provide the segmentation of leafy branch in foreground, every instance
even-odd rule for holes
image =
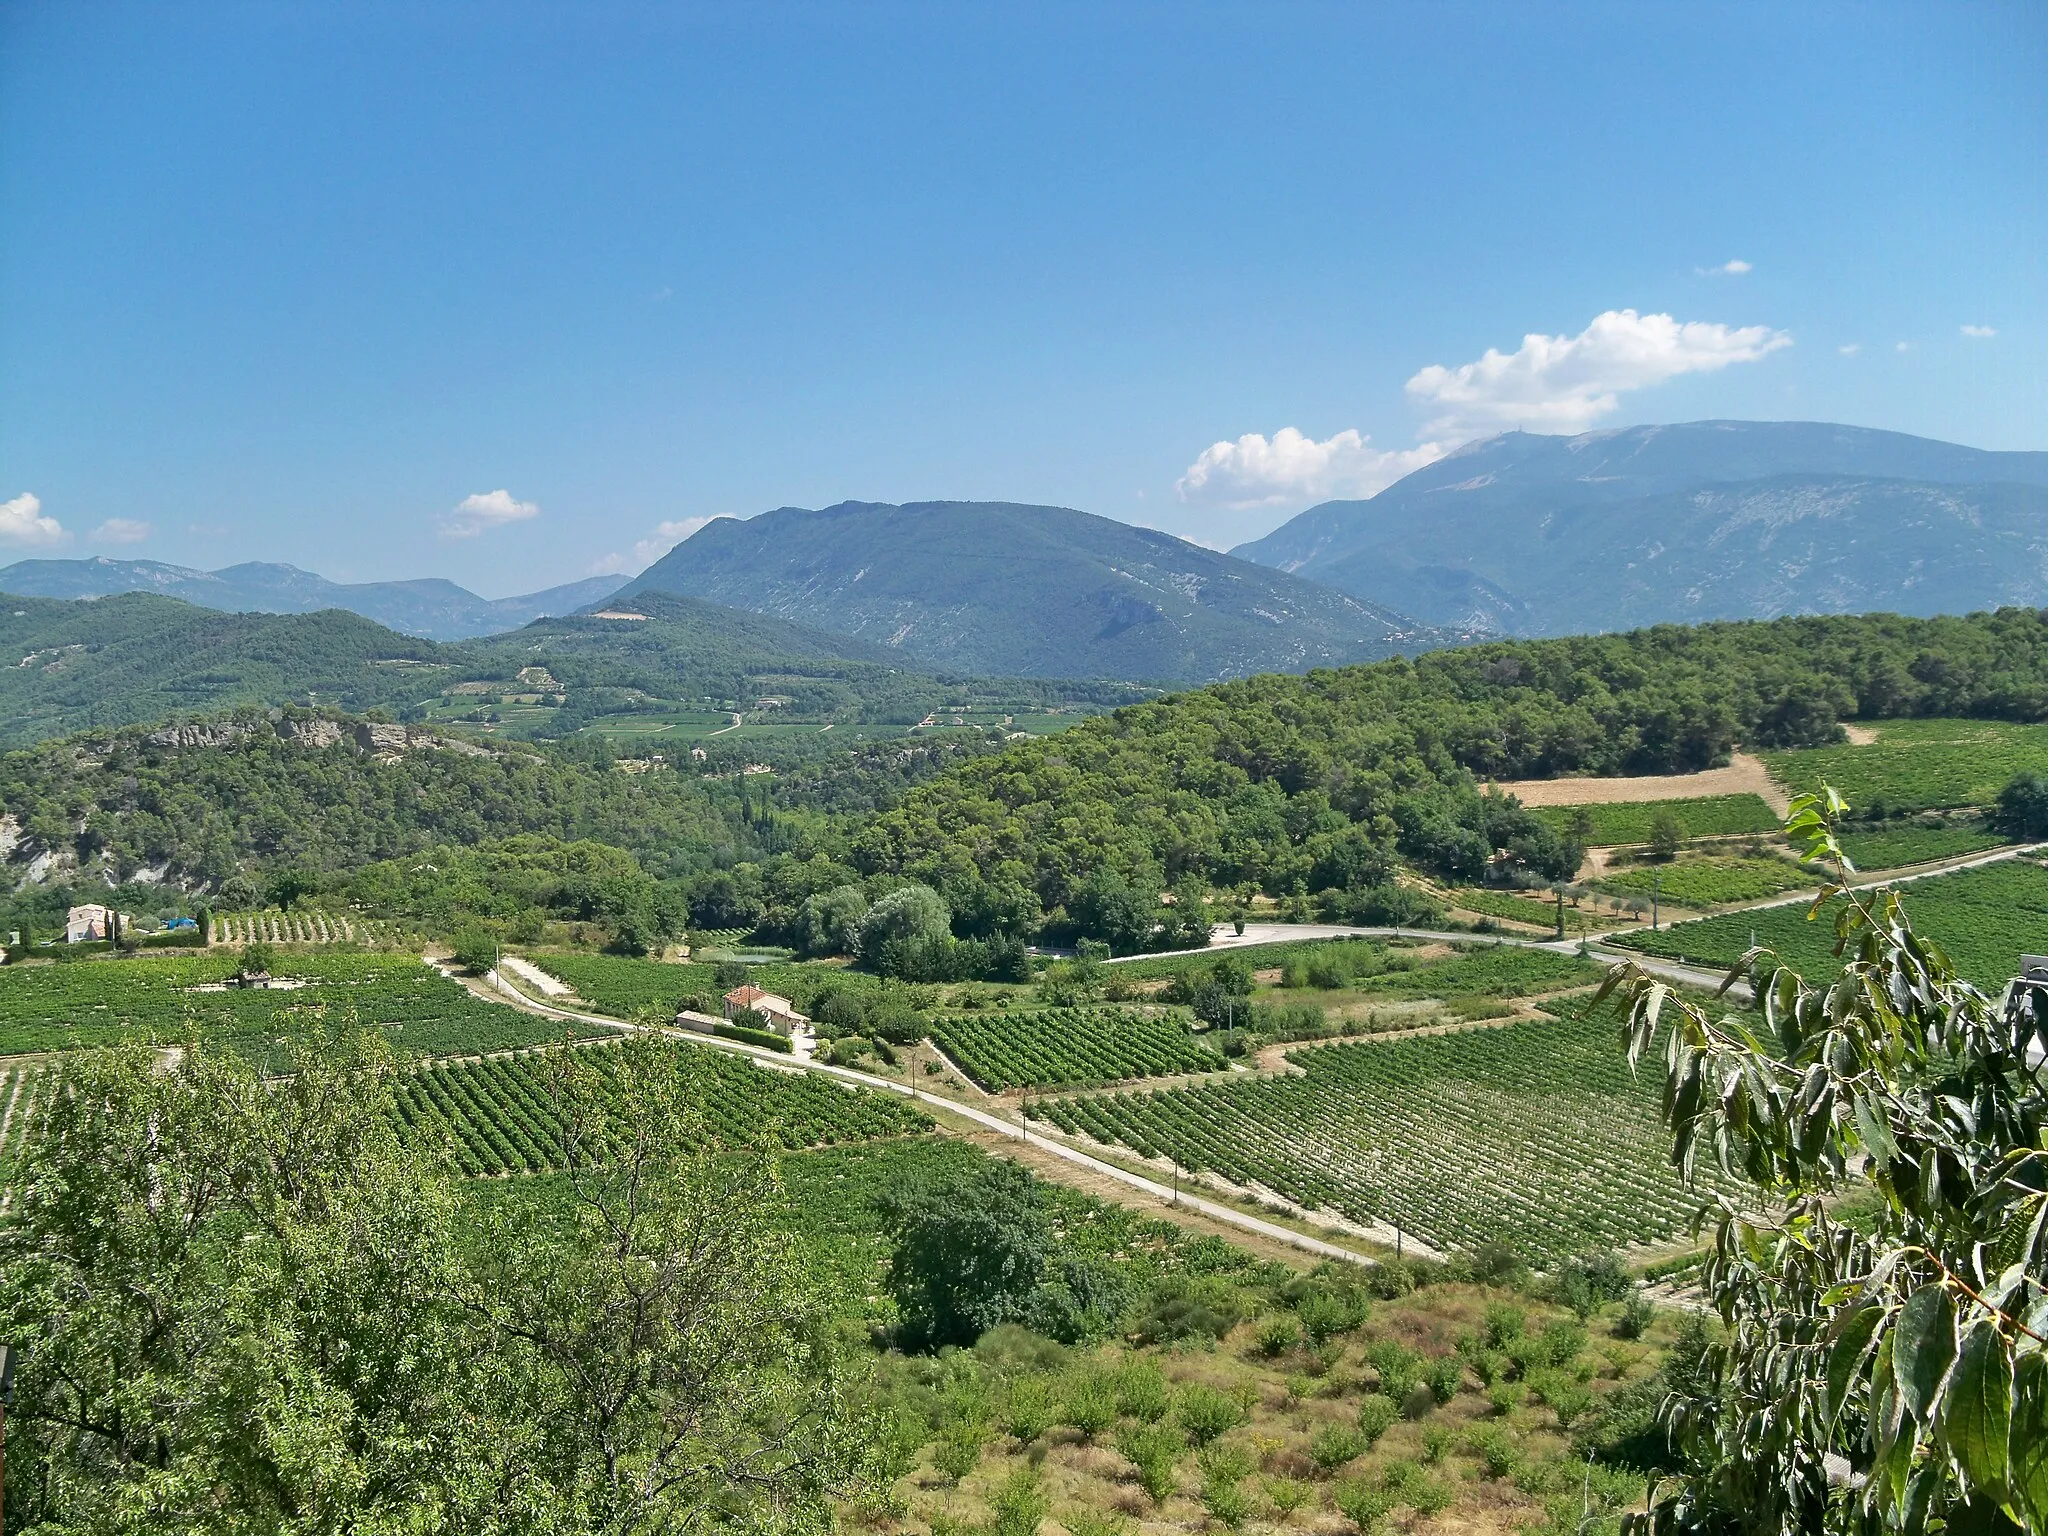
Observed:
[[[1716,1019],[1631,963],[1616,966],[1598,995],[1626,1000],[1629,1059],[1635,1063],[1664,1035],[1666,1112],[1678,1167],[1690,1177],[1703,1156],[1749,1180],[1778,1214],[1768,1220],[1724,1197],[1701,1282],[1729,1330],[1711,1357],[1708,1388],[1668,1399],[1665,1419],[1691,1466],[1632,1521],[1635,1531],[2048,1531],[2048,1075],[2048,997],[2015,983],[2004,1006],[1957,976],[1939,945],[1913,930],[1898,891],[1855,888],[1836,832],[1846,804],[1826,786],[1793,802],[1787,832],[1836,869],[1808,916],[1834,905],[1840,978],[1817,987],[1758,947],[1744,955],[1721,990],[1747,976],[1763,1016],[1760,1032],[1733,1016]],[[1874,1209],[1850,1224],[1846,1196]]]

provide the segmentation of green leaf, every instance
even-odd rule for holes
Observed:
[[[1894,1333],[1893,1361],[1895,1377],[1906,1406],[1915,1419],[1926,1423],[1942,1383],[1955,1359],[1955,1335],[1952,1303],[1945,1289],[1935,1284],[1915,1292],[1903,1306]]]
[[[2048,1531],[2048,1359],[2035,1352],[2017,1358],[2014,1371],[2008,1476],[2013,1505],[2034,1532]]]
[[[1995,1493],[2003,1487],[2007,1472],[2012,1366],[1997,1328],[1988,1322],[1969,1333],[1957,1358],[1942,1407],[1941,1439],[1975,1486]]]
[[[1883,1308],[1873,1303],[1858,1308],[1848,1314],[1829,1353],[1827,1368],[1827,1394],[1828,1418],[1831,1423],[1838,1419],[1852,1386],[1857,1378],[1872,1334],[1883,1314]]]

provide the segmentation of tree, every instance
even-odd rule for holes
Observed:
[[[1686,834],[1683,825],[1675,814],[1667,810],[1656,812],[1652,817],[1649,830],[1648,849],[1653,856],[1660,859],[1670,859],[1684,846]]]
[[[2048,838],[2048,778],[2037,772],[2026,772],[2015,776],[2000,793],[1992,822],[2000,832],[2015,839],[2030,840]]]
[[[1098,868],[1088,877],[1069,904],[1069,912],[1080,938],[1097,940],[1108,944],[1112,954],[1134,954],[1146,948],[1156,926],[1157,899],[1115,871]]]
[[[859,925],[858,950],[861,960],[879,969],[886,945],[897,944],[907,949],[950,939],[950,914],[938,893],[926,886],[910,883],[884,895],[869,910]]]
[[[801,907],[799,936],[804,953],[811,955],[851,954],[858,941],[860,925],[869,912],[869,901],[859,886],[849,884],[807,897]]]
[[[1023,1317],[1044,1273],[1053,1244],[1051,1224],[1037,1181],[1013,1163],[992,1159],[975,1168],[949,1168],[883,1197],[879,1205],[894,1243],[887,1279],[898,1303],[903,1343],[914,1350],[973,1344],[988,1328]]]
[[[1809,982],[1761,948],[1747,954],[1727,984],[1746,974],[1762,1006],[1761,1034],[1735,1016],[1718,1019],[1631,965],[1618,966],[1600,991],[1627,1001],[1629,1056],[1637,1061],[1662,1038],[1676,1165],[1689,1175],[1704,1157],[1751,1180],[1758,1196],[1744,1203],[1723,1196],[1702,1282],[1730,1333],[1703,1358],[1694,1390],[1675,1390],[1666,1415],[1690,1466],[1634,1524],[1641,1531],[1933,1530],[2048,1529],[2048,1079],[2048,998],[2015,987],[2005,1008],[1954,973],[1938,945],[1912,930],[1900,892],[1850,890],[1836,828],[1847,806],[1828,788],[1794,800],[1786,831],[1838,871],[1812,911],[1834,910],[1841,982]],[[1834,1204],[1859,1192],[1872,1207],[1867,1223],[1845,1224]]]
[[[458,931],[451,943],[451,957],[457,965],[474,974],[483,975],[492,970],[498,962],[499,944],[495,934],[480,925],[469,925]]]

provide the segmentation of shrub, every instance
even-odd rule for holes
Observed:
[[[1238,1288],[1219,1276],[1189,1276],[1173,1275],[1157,1283],[1147,1296],[1135,1330],[1139,1343],[1158,1344],[1193,1338],[1221,1339],[1243,1317],[1244,1299]]]
[[[1303,1331],[1312,1343],[1320,1345],[1335,1334],[1352,1331],[1366,1320],[1368,1310],[1362,1297],[1338,1295],[1326,1290],[1317,1289],[1300,1298],[1297,1311]]]
[[[982,1425],[969,1421],[955,1423],[941,1438],[933,1454],[933,1466],[956,1485],[978,1465],[982,1454],[986,1431]]]
[[[1250,1500],[1237,1483],[1217,1480],[1213,1478],[1205,1478],[1200,1494],[1200,1500],[1204,1508],[1212,1517],[1232,1531],[1240,1530],[1252,1514]]]
[[[1126,1426],[1117,1436],[1117,1449],[1133,1466],[1141,1486],[1155,1505],[1162,1505],[1177,1488],[1176,1465],[1185,1445],[1182,1435],[1165,1424]]]
[[[1163,1374],[1153,1362],[1133,1358],[1118,1372],[1115,1379],[1116,1405],[1119,1413],[1147,1424],[1155,1423],[1164,1418],[1171,1407],[1169,1387]]]
[[[1334,1495],[1334,1501],[1339,1511],[1354,1524],[1361,1536],[1372,1536],[1379,1531],[1395,1504],[1392,1496],[1385,1491],[1362,1480],[1355,1480],[1339,1486]]]
[[[1434,1466],[1443,1460],[1453,1441],[1453,1433],[1443,1424],[1431,1424],[1422,1430],[1423,1460]]]
[[[1190,1443],[1198,1447],[1206,1445],[1243,1421],[1244,1411],[1235,1399],[1205,1384],[1195,1383],[1182,1390],[1176,1409],[1176,1416]]]
[[[1117,1399],[1112,1383],[1097,1372],[1089,1371],[1069,1379],[1062,1397],[1059,1421],[1076,1429],[1085,1441],[1092,1442],[1097,1435],[1114,1424],[1117,1417]]]
[[[792,1043],[788,1038],[769,1030],[752,1028],[742,1024],[722,1022],[713,1026],[712,1033],[716,1036],[787,1054],[793,1051]]]
[[[1654,1318],[1655,1308],[1639,1290],[1632,1293],[1624,1303],[1613,1324],[1613,1332],[1619,1338],[1632,1340],[1641,1338]]]
[[[1003,1424],[1004,1429],[1023,1445],[1036,1440],[1057,1421],[1058,1410],[1051,1392],[1042,1379],[1024,1378],[1012,1386],[1004,1411]]]
[[[1325,1475],[1333,1474],[1337,1469],[1365,1454],[1371,1447],[1371,1441],[1358,1429],[1340,1425],[1323,1427],[1312,1437],[1309,1447],[1310,1457]]]
[[[1399,1416],[1399,1407],[1392,1398],[1376,1393],[1367,1395],[1361,1400],[1358,1412],[1359,1426],[1369,1445],[1375,1444]]]
[[[990,1498],[994,1516],[990,1536],[1037,1536],[1050,1502],[1040,1486],[1036,1466],[1025,1465],[1013,1473]]]
[[[1526,1326],[1526,1315],[1521,1308],[1509,1303],[1487,1303],[1484,1314],[1485,1339],[1489,1348],[1502,1351],[1511,1340],[1521,1336]]]
[[[1520,1454],[1514,1440],[1497,1425],[1484,1425],[1475,1428],[1470,1434],[1467,1442],[1478,1456],[1489,1477],[1497,1480],[1510,1477],[1521,1464]]]
[[[1286,1476],[1274,1476],[1264,1479],[1264,1492],[1278,1519],[1284,1524],[1308,1501],[1313,1485],[1300,1479]]]
[[[1380,1393],[1397,1403],[1404,1402],[1421,1380],[1421,1356],[1392,1340],[1381,1340],[1374,1343],[1366,1350],[1366,1358],[1377,1370]]]
[[[1461,1389],[1463,1381],[1464,1362],[1455,1354],[1438,1357],[1430,1361],[1424,1369],[1424,1378],[1435,1401],[1440,1404],[1449,1403]]]
[[[1260,1322],[1255,1338],[1255,1347],[1258,1353],[1268,1359],[1277,1358],[1298,1343],[1301,1335],[1300,1328],[1293,1319],[1282,1316],[1272,1316]]]

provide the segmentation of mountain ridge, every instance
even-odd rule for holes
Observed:
[[[1366,500],[1323,502],[1233,553],[1415,614],[1423,621],[1533,636],[1817,611],[1957,612],[2048,600],[2048,453],[1981,450],[1902,434],[1822,423],[1707,421],[1553,437],[1513,432],[1468,445]]]
[[[444,578],[420,578],[389,582],[339,583],[286,563],[245,562],[211,571],[146,560],[118,560],[103,556],[75,560],[31,559],[0,568],[0,592],[55,599],[88,599],[141,591],[181,599],[216,611],[301,614],[340,608],[417,638],[446,641],[463,640],[513,629],[540,617],[571,612],[616,590],[630,578],[620,576],[595,577],[505,599],[486,599]]]
[[[718,518],[669,551],[617,595],[649,589],[678,592],[881,642],[932,664],[972,673],[1032,677],[1109,677],[1183,683],[1360,661],[1442,645],[1454,638],[1379,605],[1167,535],[1073,509],[1004,502],[846,502],[818,509],[783,507],[747,520]]]

